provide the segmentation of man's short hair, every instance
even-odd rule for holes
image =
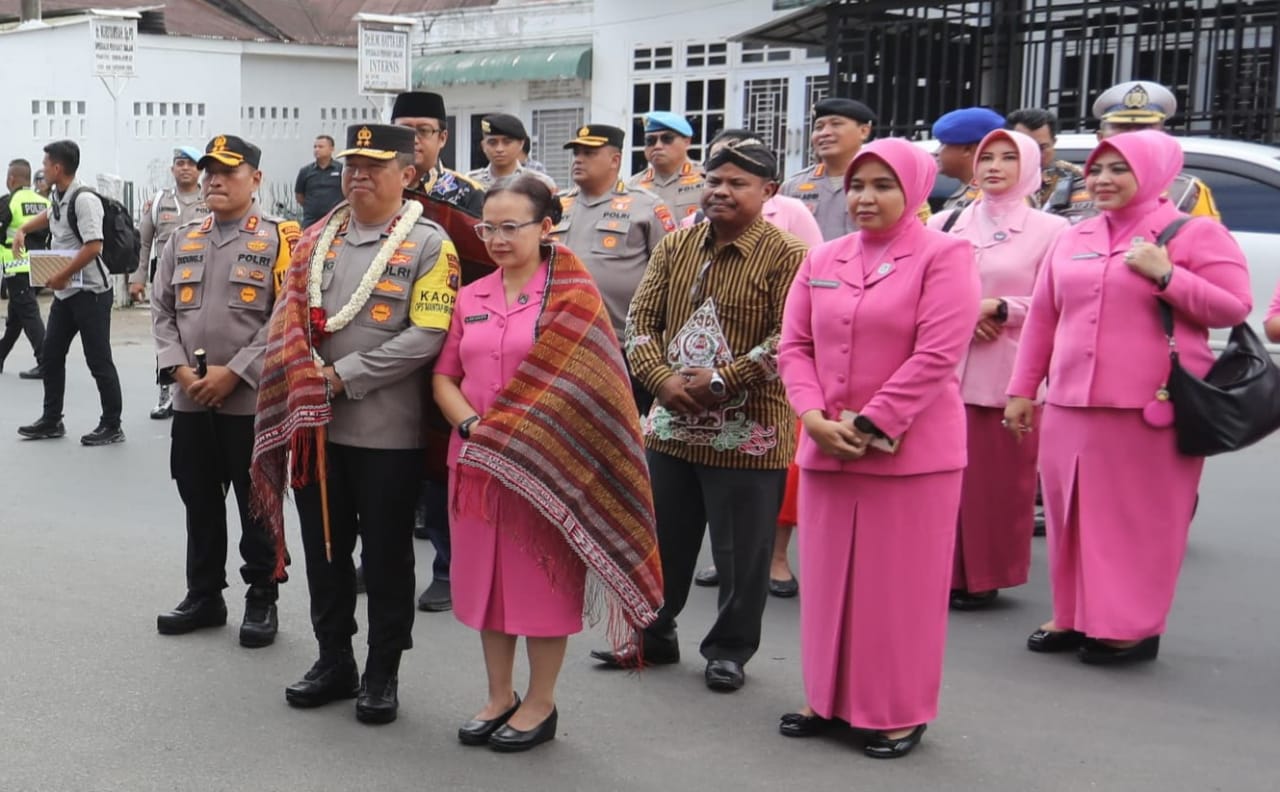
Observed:
[[[336,147],[336,142],[334,138],[327,134],[323,134],[316,136],[315,140],[324,140],[328,142],[331,147]]]
[[[60,140],[46,145],[43,150],[50,160],[60,165],[68,175],[74,175],[78,170],[80,162],[80,147],[72,140]]]
[[[1053,112],[1039,108],[1024,108],[1007,114],[1005,128],[1011,130],[1020,125],[1029,130],[1035,131],[1047,126],[1052,136],[1056,136],[1058,132],[1058,118]]]
[[[29,183],[32,175],[32,169],[29,161],[22,158],[13,159],[9,164],[9,168],[10,172]]]

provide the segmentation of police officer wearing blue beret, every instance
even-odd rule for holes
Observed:
[[[1000,114],[986,107],[969,107],[948,112],[937,119],[932,128],[932,135],[941,144],[937,152],[937,157],[940,174],[958,180],[961,186],[944,202],[943,210],[964,209],[978,198],[980,191],[974,183],[973,161],[977,146],[988,133],[1004,127],[1005,118]]]
[[[653,111],[646,116],[644,122],[644,152],[650,167],[630,177],[628,187],[648,190],[658,195],[673,213],[677,222],[699,210],[705,175],[700,165],[691,161],[688,156],[694,130],[687,120],[678,114],[662,111]]]

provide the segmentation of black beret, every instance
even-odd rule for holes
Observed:
[[[428,92],[409,92],[400,94],[396,97],[391,116],[392,121],[403,118],[431,118],[444,122],[447,117],[446,109],[443,97],[439,94]]]
[[[823,100],[815,104],[813,108],[813,116],[815,120],[824,116],[842,116],[861,123],[874,123],[877,119],[875,113],[864,103],[852,99],[832,97]]]
[[[528,134],[522,122],[518,117],[507,114],[493,114],[484,117],[481,122],[481,131],[483,135],[500,135],[523,141],[528,139]]]

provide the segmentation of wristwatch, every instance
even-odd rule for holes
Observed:
[[[1174,272],[1174,268],[1172,266],[1167,272],[1156,281],[1157,289],[1159,291],[1163,291],[1166,289],[1170,282]]]
[[[1009,307],[1007,301],[999,299],[997,308],[994,319],[1001,324],[1007,322],[1009,315]]]
[[[457,427],[457,431],[460,437],[465,440],[470,438],[472,426],[480,421],[480,416],[473,416],[461,422]]]
[[[727,387],[725,382],[718,371],[712,373],[708,387],[711,393],[718,397],[723,397],[727,391]]]

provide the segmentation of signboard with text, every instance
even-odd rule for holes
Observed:
[[[410,51],[410,34],[408,30],[399,30],[383,26],[378,27],[361,25],[359,31],[358,57],[359,61],[359,92],[363,95],[372,95],[405,92],[411,90]]]
[[[94,55],[94,75],[101,77],[136,77],[135,61],[137,34],[137,19],[129,19],[93,17],[91,21],[91,36]]]

